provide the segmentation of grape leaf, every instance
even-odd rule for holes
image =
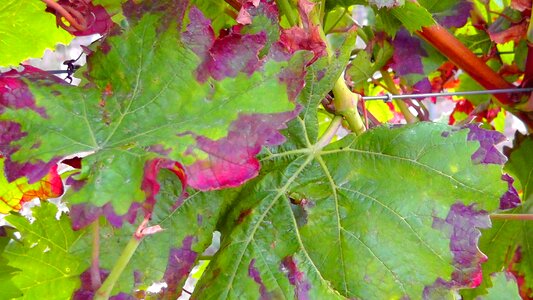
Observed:
[[[239,201],[227,220],[228,235],[223,239],[221,249],[209,266],[206,275],[199,284],[197,297],[203,299],[215,295],[223,299],[235,297],[258,298],[262,289],[271,297],[305,297],[312,294],[318,298],[336,298],[342,296],[352,298],[422,297],[425,285],[429,288],[435,283],[445,282],[452,288],[467,288],[479,274],[483,255],[477,251],[478,227],[487,227],[490,223],[485,211],[497,209],[499,196],[507,189],[505,182],[499,181],[502,166],[474,163],[472,156],[480,144],[467,141],[468,129],[456,131],[444,125],[423,123],[394,129],[380,127],[357,137],[350,136],[323,149],[310,145],[306,148],[296,148],[289,144],[264,157],[262,175],[248,184],[238,196]],[[417,265],[416,274],[405,268],[405,265]],[[324,246],[323,241],[331,241],[330,245]],[[258,285],[259,277],[265,288]]]
[[[388,42],[384,42],[383,45],[373,52],[377,52],[373,61],[367,52],[360,52],[347,68],[347,72],[354,86],[354,89],[361,89],[373,75],[386,65],[391,57],[393,56],[393,48]]]
[[[39,81],[25,81],[31,93],[27,96],[44,114],[40,115],[34,110],[8,107],[0,118],[19,125],[24,136],[10,142],[11,159],[16,162],[54,162],[65,156],[81,152],[91,153],[83,159],[81,173],[71,179],[79,181],[78,191],[71,190],[66,196],[69,202],[76,204],[88,201],[94,206],[101,207],[110,202],[117,215],[126,215],[132,203],[144,201],[145,193],[141,188],[145,164],[156,157],[182,162],[190,186],[202,189],[211,189],[238,185],[257,174],[259,165],[255,157],[262,145],[275,145],[283,142],[283,137],[277,131],[298,112],[290,97],[298,94],[301,85],[293,83],[303,76],[303,68],[308,60],[305,52],[299,51],[290,56],[280,44],[263,57],[256,56],[266,42],[266,33],[241,34],[237,27],[225,36],[215,37],[209,22],[198,9],[192,7],[188,16],[190,22],[181,33],[173,16],[186,16],[186,2],[181,1],[160,3],[156,6],[128,1],[124,7],[124,13],[130,25],[117,35],[108,37],[99,50],[88,59],[90,84],[80,88]],[[238,139],[242,141],[238,150],[227,143]]]
[[[60,28],[56,28],[55,21],[53,16],[44,12],[47,5],[39,1],[27,0],[4,0],[0,9],[0,50],[0,66],[16,66],[24,60],[33,57],[41,57],[46,49],[54,49],[58,43],[67,44],[72,40],[72,36]],[[28,41],[31,41],[31,47],[28,47]]]
[[[513,275],[505,272],[499,272],[491,276],[494,286],[490,288],[488,294],[485,296],[477,298],[476,300],[489,300],[512,299],[521,299],[520,294],[519,296],[516,280]]]
[[[459,28],[465,25],[470,15],[470,11],[472,10],[473,6],[471,2],[464,0],[456,1],[444,0],[422,0],[417,2],[427,9],[433,16],[438,23],[443,26],[448,28],[453,27]]]
[[[477,288],[473,290],[466,290],[461,293],[466,299],[473,299],[479,295],[483,295],[487,293],[487,289],[493,285],[489,274],[501,271],[509,266],[515,256],[515,253],[519,247],[520,260],[514,264],[513,269],[521,276],[525,276],[525,287],[530,289],[533,288],[532,282],[533,258],[531,246],[533,243],[532,239],[533,233],[533,226],[530,221],[497,220],[493,220],[493,225],[491,229],[483,231],[483,234],[480,240],[480,248],[489,258],[487,262],[483,266],[483,270],[484,278],[482,284]],[[518,135],[515,139],[515,143],[509,154],[509,160],[506,165],[505,170],[512,174],[516,180],[516,185],[522,187],[522,205],[518,207],[516,205],[506,205],[507,208],[514,208],[506,213],[531,213],[531,192],[528,188],[533,166],[530,160],[530,154],[533,149],[533,140],[528,136],[526,137]]]
[[[8,182],[4,176],[0,176],[0,214],[6,214],[12,211],[17,211],[21,209],[23,204],[36,198],[43,200],[59,197],[63,194],[63,184],[60,177],[57,172],[57,167],[53,167],[50,171],[44,178],[37,182],[29,185],[26,178],[20,178],[12,182]],[[0,155],[0,169],[3,169],[4,165],[4,158]]]
[[[417,37],[411,35],[405,30],[400,30],[393,39],[392,43],[394,47],[393,61],[391,65],[398,75],[405,79],[409,85],[411,85],[414,93],[419,93],[432,92],[431,85],[427,75],[436,70],[446,59],[431,46]]]
[[[71,251],[74,246],[86,232],[82,230],[75,233],[70,227],[70,220],[66,215],[62,215],[59,220],[56,219],[57,207],[44,201],[41,206],[33,209],[34,222],[30,223],[25,217],[18,215],[9,215],[5,219],[15,227],[21,236],[14,241],[9,243],[2,254],[3,258],[7,259],[10,267],[21,269],[11,279],[24,294],[23,299],[37,299],[45,295],[50,299],[67,299],[80,284],[79,274],[90,265]],[[4,282],[0,280],[0,289],[4,290],[6,287]]]
[[[0,280],[2,288],[0,291],[0,297],[7,299],[17,298],[23,296],[22,292],[18,288],[12,280],[13,276],[17,274],[21,270],[13,267],[8,266],[9,261],[0,255]],[[14,228],[7,226],[0,226],[0,253],[3,253],[5,248],[8,244],[11,239],[10,237]]]
[[[402,29],[402,26],[410,32],[415,32],[425,26],[429,26],[435,24],[435,21],[427,9],[414,2],[406,1],[404,5],[392,8],[393,9],[382,8],[377,11],[376,15],[380,25],[379,28],[388,33],[389,35],[394,36],[398,30]]]

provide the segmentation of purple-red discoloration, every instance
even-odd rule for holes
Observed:
[[[171,248],[169,254],[168,264],[163,278],[167,284],[167,286],[164,290],[165,299],[174,299],[179,297],[181,293],[181,286],[188,277],[195,264],[198,254],[192,250],[192,244],[194,240],[193,236],[188,236],[183,239],[182,248]]]
[[[299,270],[296,261],[293,256],[288,256],[283,259],[281,264],[282,270],[286,273],[288,278],[291,285],[295,286],[295,299],[301,300],[305,300],[309,299],[309,291],[311,287],[309,281],[305,279],[305,274]]]
[[[500,206],[499,208],[503,210],[508,209],[514,208],[520,205],[521,201],[517,191],[513,186],[514,180],[511,176],[507,174],[503,174],[502,176],[502,180],[506,181],[508,185],[508,191],[507,191],[501,196],[500,201]]]
[[[187,27],[187,31],[183,35],[183,41],[187,45],[199,56],[202,62],[197,69],[197,77],[200,82],[204,82],[210,77],[217,80],[221,80],[227,77],[235,77],[241,72],[251,75],[262,66],[262,62],[258,56],[261,49],[265,46],[267,38],[266,33],[262,32],[255,34],[244,35],[240,33],[240,26],[234,26],[228,33],[217,38],[215,38],[211,23],[197,8],[193,7],[189,14],[191,22]]]
[[[306,0],[298,0],[298,10],[302,19],[302,23],[303,27],[297,26],[287,29],[282,30],[279,43],[285,47],[290,54],[300,50],[308,50],[314,53],[314,56],[312,60],[308,62],[308,66],[321,57],[327,55],[326,45],[320,34],[319,26],[312,23],[309,17],[309,15],[315,4]]]
[[[187,185],[187,177],[183,170],[182,166],[177,162],[166,159],[158,158],[150,161],[145,164],[144,177],[141,186],[146,195],[146,200],[143,205],[146,215],[151,214],[156,203],[156,195],[159,193],[160,187],[157,177],[158,174],[161,169],[167,169],[174,173],[179,179],[182,185],[182,191],[174,206],[174,209],[181,205],[186,197],[188,196],[186,191]]]
[[[131,224],[134,224],[138,212],[142,204],[134,202],[126,214],[121,216],[116,214],[111,203],[108,203],[101,207],[97,207],[90,204],[74,204],[70,209],[70,214],[72,222],[72,228],[75,230],[79,230],[89,225],[101,216],[105,216],[112,226],[121,227],[125,221]]]
[[[292,119],[298,114],[298,110],[270,115],[242,115],[232,123],[227,137],[214,141],[201,136],[196,137],[198,148],[209,155],[209,159],[200,160],[185,168],[187,173],[188,184],[196,189],[205,190],[238,186],[247,180],[253,178],[259,173],[260,165],[256,157],[260,151],[262,145],[272,146],[281,144],[285,141],[285,137],[278,130],[285,128],[285,123]]]
[[[410,35],[407,30],[399,30],[392,42],[395,49],[393,56],[393,61],[392,66],[396,73],[401,76],[411,74],[425,74],[421,58],[429,56],[423,48],[420,40]]]
[[[256,260],[252,259],[249,265],[248,270],[248,274],[258,285],[259,283],[260,300],[266,300],[271,299],[271,298],[266,288],[266,287],[261,278],[261,276],[255,265]]]
[[[34,111],[44,118],[47,117],[44,108],[36,106],[34,97],[27,85],[22,79],[25,78],[32,81],[38,81],[42,84],[47,85],[64,82],[60,79],[40,69],[30,66],[24,66],[24,69],[20,72],[13,70],[0,74],[0,115],[7,109],[29,109]],[[48,162],[44,162],[40,160],[22,163],[16,162],[11,159],[11,155],[18,151],[20,147],[11,144],[28,135],[21,128],[20,124],[10,121],[0,121],[0,155],[5,156],[5,163],[4,167],[5,175],[8,181],[13,181],[21,177],[27,177],[30,184],[36,182],[49,173],[50,169],[59,161],[59,158],[55,158]]]
[[[470,16],[470,13],[473,7],[472,3],[468,1],[464,0],[459,0],[461,1],[456,1],[455,6],[445,13],[440,14],[438,13],[434,16],[437,22],[441,25],[448,28],[453,27],[459,28],[464,26]]]
[[[465,206],[462,202],[452,205],[449,213],[445,220],[434,218],[433,228],[449,232],[450,238],[450,250],[453,255],[453,262],[455,269],[449,282],[439,278],[430,286],[426,286],[423,293],[424,299],[433,299],[433,296],[440,294],[443,290],[447,290],[463,288],[472,288],[476,287],[481,283],[482,277],[481,263],[485,262],[487,258],[479,249],[477,245],[481,234],[478,228],[489,228],[491,224],[487,211],[480,211],[476,210],[474,205]]]
[[[504,141],[505,141],[506,137],[502,134],[496,131],[490,130],[486,130],[480,127],[476,124],[469,124],[469,125],[464,126],[470,130],[468,134],[468,141],[478,141],[480,144],[480,146],[476,152],[472,155],[472,159],[475,164],[498,164],[503,165],[508,159],[494,146],[496,145]]]
[[[73,295],[73,300],[92,300],[96,291],[99,287],[93,285],[91,278],[90,270],[89,269],[80,274],[81,285],[80,289],[76,290]],[[124,293],[120,293],[116,295],[109,298],[111,300],[132,300],[137,299],[130,295]],[[104,282],[108,276],[110,272],[104,269],[100,269],[99,272],[100,278],[100,282]]]

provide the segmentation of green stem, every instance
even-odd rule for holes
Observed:
[[[320,5],[320,9],[319,16],[321,24],[325,25],[325,8],[326,0],[321,0]]]
[[[297,25],[297,19],[295,15],[293,13],[293,9],[290,4],[288,0],[276,0],[276,2],[279,8],[285,15],[291,27]]]
[[[357,109],[357,104],[360,96],[356,94],[351,92],[346,85],[342,74],[337,80],[333,88],[335,110],[337,114],[343,116],[347,122],[351,130],[357,135],[359,135],[365,131],[366,129]]]
[[[491,214],[490,217],[493,220],[519,220],[524,221],[528,220],[529,221],[533,221],[533,214]]]
[[[357,27],[356,31],[358,36],[364,41],[367,46],[370,40],[367,35],[365,31],[360,27]]]
[[[318,150],[323,148],[328,145],[337,132],[339,128],[341,125],[343,118],[342,116],[335,116],[330,123],[328,127],[319,139],[317,143],[315,144],[315,148]]]
[[[142,240],[137,238],[138,237],[133,236],[128,243],[122,252],[118,260],[115,264],[109,275],[102,285],[97,291],[93,299],[96,300],[107,300],[109,297],[116,282],[119,278],[122,273]]]
[[[413,115],[409,109],[408,105],[403,101],[399,100],[393,100],[393,101],[399,108],[405,119],[407,123],[414,123],[419,121],[417,117]],[[384,82],[388,90],[394,94],[400,94],[399,90],[396,86],[390,74],[387,70],[381,70],[380,72],[382,76]]]

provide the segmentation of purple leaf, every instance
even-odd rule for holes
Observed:
[[[426,51],[422,47],[421,41],[413,36],[406,30],[399,30],[392,42],[395,49],[393,56],[393,61],[392,66],[396,73],[401,76],[411,74],[424,74],[424,71],[421,57],[427,57],[428,55]]]
[[[210,23],[197,8],[193,7],[189,15],[191,22],[183,36],[184,43],[193,45],[192,50],[196,52],[203,62],[198,66],[197,75],[199,81],[205,82],[210,76],[217,80],[221,80],[227,77],[236,77],[241,71],[251,76],[262,64],[258,56],[261,49],[265,46],[267,38],[266,33],[262,32],[257,34],[243,35],[240,32],[240,27],[234,26],[227,35],[221,36],[215,39],[212,27]]]
[[[180,296],[181,290],[178,292],[179,289],[188,277],[195,264],[198,254],[191,249],[194,238],[192,235],[184,238],[181,248],[171,248],[169,254],[168,264],[164,275],[164,279],[168,286],[164,290],[164,297],[167,299],[174,299]]]
[[[488,258],[478,249],[478,243],[481,233],[478,228],[489,228],[491,224],[487,211],[480,211],[476,210],[474,205],[465,206],[463,203],[455,203],[451,208],[445,220],[435,218],[433,225],[434,229],[442,230],[448,233],[450,238],[450,250],[453,255],[453,263],[455,267],[449,282],[448,282],[439,277],[433,285],[424,287],[424,299],[435,299],[435,295],[440,295],[448,290],[463,288],[472,288],[478,286],[481,282],[482,278],[481,263],[485,262]]]
[[[500,206],[499,208],[503,210],[510,209],[514,208],[520,205],[521,201],[517,191],[513,186],[514,180],[511,176],[507,174],[503,174],[502,176],[502,180],[506,181],[508,184],[508,190],[500,199]]]
[[[502,134],[496,131],[483,129],[479,125],[475,124],[470,124],[465,126],[466,128],[470,129],[468,136],[468,141],[478,141],[480,144],[480,148],[472,155],[472,159],[475,164],[498,164],[503,165],[508,159],[494,146],[506,140],[506,137]]]
[[[456,1],[455,5],[451,8],[450,8],[443,12],[438,12],[433,14],[437,22],[441,25],[448,28],[453,27],[459,28],[464,26],[468,20],[471,11],[473,7],[472,3],[468,1],[464,0],[459,0],[461,1]]]

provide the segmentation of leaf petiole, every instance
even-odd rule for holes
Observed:
[[[404,101],[393,100],[394,104],[396,104],[400,110],[404,117],[407,123],[414,123],[419,121],[417,117],[412,114],[407,105]],[[380,72],[382,76],[382,78],[388,90],[394,94],[400,94],[399,90],[394,83],[392,78],[390,74],[387,70],[381,70]]]
[[[111,272],[100,288],[97,291],[93,299],[96,300],[107,300],[109,297],[115,284],[126,267],[137,248],[140,244],[143,238],[139,238],[134,235],[130,240],[122,252],[118,260],[111,271]]]
[[[317,150],[321,149],[328,145],[338,130],[341,125],[343,117],[341,116],[335,116],[331,122],[330,123],[328,127],[319,139],[315,145],[315,148],[317,148]]]
[[[335,83],[333,88],[334,100],[334,104],[336,113],[344,118],[347,122],[351,130],[357,135],[359,135],[365,131],[366,129],[357,109],[357,104],[360,96],[350,91],[346,85],[342,74]]]
[[[490,217],[493,220],[509,220],[528,221],[533,221],[533,214],[491,214]]]

